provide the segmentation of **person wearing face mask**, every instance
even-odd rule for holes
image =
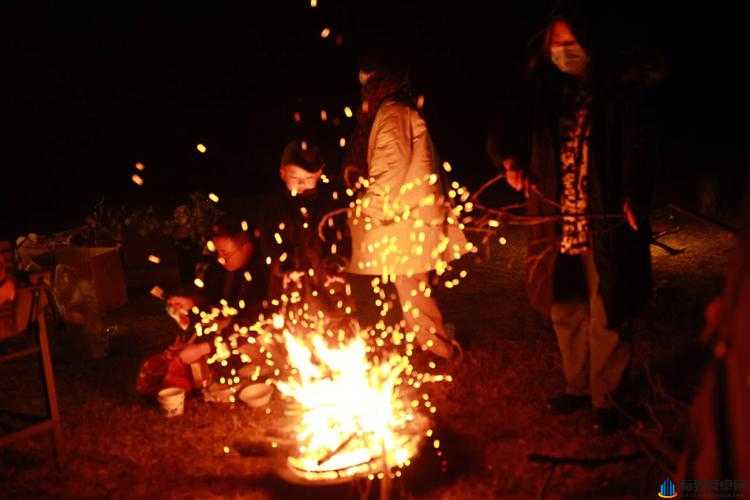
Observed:
[[[354,186],[360,189],[349,215],[349,224],[352,241],[352,257],[348,267],[350,273],[377,277],[379,285],[394,284],[403,315],[402,325],[406,334],[414,334],[414,347],[444,358],[458,358],[461,348],[444,325],[441,312],[430,290],[430,273],[444,263],[450,262],[466,252],[466,239],[460,230],[445,223],[448,215],[437,155],[424,119],[411,98],[406,70],[384,51],[371,51],[361,57],[358,77],[361,87],[362,105],[345,164],[348,172],[357,172],[355,176],[347,175],[348,182],[358,176],[361,180]]]
[[[495,162],[505,170],[509,186],[527,195],[529,216],[554,216],[555,221],[530,226],[527,266],[527,289],[533,306],[551,319],[561,352],[565,390],[547,401],[547,408],[554,414],[567,414],[593,406],[595,432],[607,435],[621,426],[615,398],[631,360],[628,324],[651,296],[652,278],[649,247],[650,229],[647,218],[653,175],[657,165],[657,147],[648,100],[652,86],[664,76],[633,59],[625,59],[604,36],[607,32],[606,16],[592,11],[598,4],[570,1],[554,14],[545,30],[539,53],[531,60],[532,95],[527,127],[530,135],[528,150],[513,149],[506,137],[498,140],[493,152]]]
[[[589,56],[580,44],[572,39],[568,40],[560,39],[565,36],[566,23],[562,20],[558,20],[556,25],[550,33],[549,48],[551,62],[555,66],[563,73],[574,76],[581,77],[585,75],[589,60]],[[552,39],[553,33],[556,38]]]

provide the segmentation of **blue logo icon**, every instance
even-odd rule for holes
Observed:
[[[666,478],[662,483],[659,490],[658,495],[661,498],[676,498],[678,495],[676,485],[672,482],[670,478]]]

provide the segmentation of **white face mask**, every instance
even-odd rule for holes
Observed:
[[[550,56],[553,63],[560,71],[569,74],[579,76],[585,72],[588,61],[588,56],[582,47],[578,44],[563,46],[551,47],[550,52]]]

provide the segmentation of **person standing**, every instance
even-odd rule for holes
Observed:
[[[565,380],[565,392],[549,399],[546,407],[554,414],[567,414],[592,405],[594,409],[594,432],[607,435],[621,426],[613,398],[631,361],[631,347],[627,332],[628,323],[651,296],[652,278],[649,244],[651,235],[647,215],[658,154],[646,104],[649,90],[662,76],[656,66],[643,64],[612,49],[616,44],[605,43],[598,35],[607,32],[606,16],[599,17],[580,8],[560,9],[548,23],[541,48],[532,66],[533,97],[530,108],[530,145],[528,169],[517,160],[525,155],[504,151],[499,154],[510,186],[527,194],[530,216],[552,216],[556,221],[531,226],[527,262],[527,287],[532,305],[551,319],[560,349]]]
[[[409,95],[408,80],[405,72],[386,62],[387,58],[373,53],[362,58],[359,74],[362,98],[362,105],[346,168],[359,170],[361,190],[350,213],[349,223],[352,240],[352,256],[348,269],[350,273],[380,277],[381,283],[392,282],[395,286],[402,311],[406,332],[413,332],[418,346],[440,357],[449,358],[460,353],[460,346],[446,330],[441,312],[429,288],[429,274],[435,270],[443,270],[448,263],[466,252],[466,240],[459,229],[447,223],[448,210],[443,193],[443,182],[438,170],[438,157],[425,122]]]

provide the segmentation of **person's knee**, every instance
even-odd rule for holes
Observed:
[[[588,319],[589,315],[587,305],[584,301],[576,301],[557,302],[553,303],[550,312],[551,319],[556,329],[559,327],[573,327]]]
[[[185,363],[192,363],[196,361],[202,357],[207,355],[210,351],[210,345],[206,342],[200,342],[202,343],[190,344],[188,345],[181,350],[179,356],[181,360]]]

